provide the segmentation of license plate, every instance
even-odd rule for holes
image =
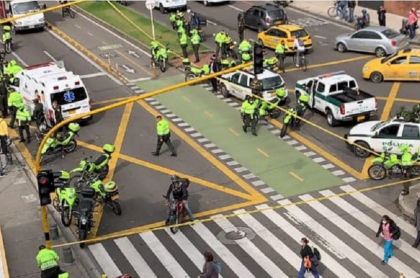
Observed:
[[[27,28],[31,29],[35,28],[35,25],[31,25]]]
[[[68,114],[72,115],[76,113],[76,110],[72,110],[68,111]]]
[[[363,121],[365,118],[365,116],[358,116],[357,119],[358,122]]]
[[[282,24],[282,23],[281,19],[280,21],[275,21],[275,24]]]
[[[111,195],[111,200],[114,201],[119,199],[119,195],[117,194],[112,196]]]

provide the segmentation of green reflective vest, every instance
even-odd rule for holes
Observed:
[[[253,115],[255,111],[255,105],[253,102],[252,104],[247,101],[247,100],[242,103],[241,112],[245,114],[247,114],[253,116]]]
[[[202,72],[206,75],[210,73],[210,66],[207,64],[205,64],[201,69]]]
[[[252,47],[250,43],[247,41],[242,41],[239,46],[238,49],[239,51],[244,52],[250,51]]]
[[[226,36],[227,35],[223,32],[220,32],[216,34],[215,38],[215,42],[220,46],[224,43]]]
[[[36,259],[38,266],[41,270],[45,270],[53,267],[58,266],[59,258],[59,257],[55,251],[53,250],[45,249],[43,249],[39,251],[36,257]]]
[[[284,54],[284,52],[288,50],[288,49],[287,45],[284,45],[284,46],[280,43],[278,44],[277,45],[275,51],[276,54]]]
[[[3,32],[2,39],[3,43],[4,42],[9,39],[11,39],[11,35],[10,32],[5,32],[4,34]]]
[[[25,122],[28,123],[31,121],[31,116],[29,112],[26,108],[21,109],[17,110],[16,117],[19,123],[19,126],[22,126]]]
[[[170,129],[169,124],[167,120],[161,119],[157,124],[157,134],[158,136],[162,136],[166,135],[170,133]]]
[[[14,91],[15,92],[10,93],[8,99],[8,106],[11,107],[17,107],[21,104],[23,103],[23,99],[22,95],[18,92]]]
[[[191,41],[193,45],[195,45],[200,44],[200,40],[201,40],[200,36],[198,34],[194,34],[191,38]]]
[[[12,74],[14,76],[23,70],[23,68],[17,65],[13,65],[15,66],[12,66],[10,70],[10,74]]]
[[[185,33],[182,33],[181,37],[180,38],[180,44],[183,45],[188,44],[188,39]]]

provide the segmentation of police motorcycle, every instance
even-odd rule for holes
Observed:
[[[279,109],[278,108],[279,104],[283,101],[286,94],[286,89],[281,88],[283,89],[280,89],[276,90],[276,98],[275,98],[269,102],[264,100],[259,100],[258,107],[257,105],[258,112],[258,116],[261,118],[268,116],[273,119],[277,119],[281,114],[281,110]]]
[[[263,67],[272,71],[275,71],[277,69],[279,61],[277,57],[275,56],[273,56],[273,57],[265,59],[264,59],[263,63]]]
[[[95,200],[99,203],[108,206],[112,210],[114,214],[118,216],[122,214],[122,210],[121,206],[119,202],[119,189],[117,184],[113,181],[109,182],[104,185],[101,180],[96,180],[98,181],[85,183],[85,186],[88,186],[94,190],[95,194]]]
[[[5,25],[3,28],[3,33],[4,31],[2,38],[2,42],[4,46],[4,50],[7,54],[11,54],[12,52],[12,37],[11,33],[12,31],[12,27],[8,25]]]
[[[94,189],[88,186],[86,186],[81,190],[81,194],[82,198],[79,204],[78,209],[73,213],[77,218],[76,223],[78,235],[79,240],[82,241],[86,240],[88,235],[91,231],[91,229],[94,225],[93,216],[94,209],[96,205],[96,193]],[[83,248],[85,247],[85,243],[79,243],[80,247]]]
[[[296,107],[289,107],[284,115],[283,126],[280,133],[280,137],[282,138],[286,135],[289,125],[291,129],[294,130],[298,127],[301,121],[298,117],[303,117],[306,111],[308,106],[309,98],[307,95],[301,95],[298,99]]]
[[[252,52],[251,50],[249,51],[239,51],[240,58],[243,64],[247,63],[252,61],[253,55],[252,57]]]
[[[60,213],[61,217],[61,222],[65,227],[69,227],[71,224],[73,216],[74,208],[78,206],[79,198],[78,200],[76,189],[72,187],[69,187],[70,173],[65,171],[55,172],[53,177],[58,180],[54,183],[56,188],[55,191],[55,197],[52,202],[55,209]]]
[[[185,82],[201,77],[210,73],[210,68],[208,64],[202,65],[204,66],[200,68],[198,67],[192,66],[190,61],[188,58],[184,58],[182,62],[184,67],[185,78]]]
[[[69,153],[74,152],[77,146],[77,142],[74,138],[78,133],[80,129],[80,125],[77,123],[70,123],[68,126],[68,132],[63,136],[59,138],[55,137],[51,137],[47,139],[46,143],[43,147],[41,153],[41,161],[40,159],[41,164],[46,161],[46,157],[61,154],[62,160],[65,157],[65,153]]]
[[[368,173],[369,177],[373,180],[382,180],[388,176],[390,178],[409,178],[416,177],[420,175],[420,166],[415,164],[419,159],[420,151],[420,147],[417,152],[414,156],[410,151],[408,145],[404,144],[399,147],[401,155],[401,159],[399,159],[397,154],[389,154],[390,149],[385,146],[383,151],[380,156],[372,160],[371,165],[368,169]]]
[[[228,58],[228,57],[234,59],[234,60],[238,60],[238,54],[236,50],[237,41],[230,41],[225,47],[225,57]]]
[[[158,67],[161,71],[162,73],[166,71],[168,66],[168,54],[170,51],[168,44],[163,47],[159,46],[157,46],[156,53],[152,53],[153,57],[152,64],[153,67]]]
[[[95,182],[98,180],[104,180],[109,172],[109,166],[108,164],[110,160],[112,155],[115,151],[115,146],[111,144],[104,144],[102,150],[103,148],[103,153],[94,161],[89,161],[87,157],[81,160],[78,167],[69,172],[73,175],[70,183],[74,185],[79,191],[85,183],[91,182]]]

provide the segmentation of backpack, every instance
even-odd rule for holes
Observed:
[[[312,251],[315,256],[319,262],[321,260],[321,256],[319,251],[316,247],[312,247]]]
[[[222,265],[221,264],[219,261],[214,261],[215,265],[216,265],[217,273],[220,274],[221,274]]]
[[[303,41],[301,40],[303,39],[298,39],[298,45],[301,47],[305,46],[304,45]]]
[[[400,228],[396,225],[395,226],[395,231],[392,236],[393,241],[394,240],[398,240],[401,236],[401,232]]]
[[[185,179],[181,179],[182,184],[185,186],[185,189],[189,189],[188,188],[190,184],[190,180],[187,178],[183,178]]]

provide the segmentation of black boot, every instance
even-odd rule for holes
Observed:
[[[155,156],[159,156],[159,152],[152,152],[152,155]]]
[[[242,128],[245,133],[247,132],[247,128],[244,124],[242,127]]]

